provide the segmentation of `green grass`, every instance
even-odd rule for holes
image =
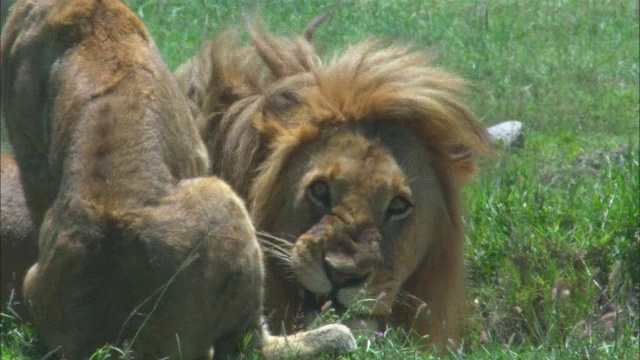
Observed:
[[[638,4],[634,1],[539,0],[535,1],[483,1],[345,0],[334,6],[319,5],[317,1],[270,1],[258,8],[253,1],[156,0],[152,1],[131,0],[127,2],[146,23],[172,69],[193,55],[202,40],[212,36],[218,28],[238,24],[262,11],[269,28],[280,34],[299,33],[313,17],[332,8],[338,12],[317,30],[316,43],[326,57],[352,43],[368,37],[385,38],[432,49],[438,56],[438,62],[471,81],[469,101],[475,113],[488,125],[513,118],[523,122],[527,131],[525,147],[514,151],[497,151],[494,158],[484,163],[478,181],[467,189],[468,217],[467,263],[470,311],[465,340],[444,354],[417,354],[414,346],[398,331],[392,329],[373,340],[363,336],[358,339],[360,349],[349,359],[402,359],[439,357],[485,359],[521,358],[528,359],[636,358],[639,352],[640,250],[639,158],[639,43]],[[2,319],[2,358],[33,359],[46,355],[29,326],[19,325],[6,314]]]

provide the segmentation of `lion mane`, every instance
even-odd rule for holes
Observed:
[[[221,179],[207,176],[209,161],[186,100],[161,57],[141,20],[119,0],[20,0],[14,7],[1,40],[2,109],[19,169],[26,202],[38,234],[38,260],[25,275],[23,291],[35,323],[46,344],[69,359],[88,359],[95,349],[109,343],[125,347],[138,358],[204,358],[213,345],[216,357],[237,356],[247,333],[251,334],[251,345],[261,348],[266,358],[293,356],[317,356],[319,351],[347,351],[356,345],[347,327],[331,325],[286,338],[271,336],[263,326],[263,273],[262,253],[243,202]],[[3,156],[3,185],[5,177]]]
[[[360,303],[365,305],[351,325],[375,330],[387,323],[428,336],[431,343],[442,343],[459,335],[464,311],[464,237],[460,191],[475,172],[477,156],[488,153],[485,131],[460,99],[465,92],[465,81],[432,64],[429,54],[410,47],[369,40],[352,46],[326,63],[321,62],[310,41],[313,30],[298,38],[275,37],[258,26],[249,26],[251,45],[247,47],[225,34],[210,44],[224,43],[231,57],[241,53],[245,63],[261,62],[261,67],[244,72],[210,54],[211,44],[177,73],[184,91],[198,94],[195,109],[202,122],[202,135],[210,155],[213,173],[226,180],[249,205],[249,211],[267,252],[266,309],[273,327],[296,328],[301,317],[306,324],[328,299],[337,310]],[[188,73],[206,74],[209,81],[190,81]],[[215,99],[231,99],[225,103]]]

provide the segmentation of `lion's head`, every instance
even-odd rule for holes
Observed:
[[[304,38],[292,41],[252,29],[250,33],[256,56],[262,59],[272,78],[225,110],[224,116],[202,107],[211,131],[204,134],[215,173],[225,179],[247,200],[256,228],[262,231],[265,247],[272,255],[268,267],[267,308],[277,329],[280,319],[292,328],[298,315],[318,312],[326,299],[339,309],[351,306],[362,297],[376,300],[361,302],[365,306],[360,315],[371,327],[385,322],[415,329],[437,341],[456,336],[460,326],[463,305],[463,227],[459,197],[461,187],[468,182],[475,168],[474,155],[486,152],[485,131],[458,98],[464,87],[464,82],[450,73],[431,64],[426,53],[401,46],[387,46],[375,41],[367,41],[352,47],[326,64],[321,64]],[[226,67],[214,61],[212,78],[223,79]],[[230,83],[209,82],[210,93],[219,96],[221,88]]]

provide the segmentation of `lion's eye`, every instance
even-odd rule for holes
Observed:
[[[317,206],[325,208],[329,208],[331,204],[331,199],[329,185],[324,180],[318,180],[309,185],[307,193],[310,200]]]
[[[413,208],[413,204],[409,200],[403,196],[398,195],[393,198],[389,204],[387,211],[387,218],[397,220],[403,218],[409,214]]]

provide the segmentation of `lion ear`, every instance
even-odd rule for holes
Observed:
[[[281,91],[283,92],[274,93],[267,96],[266,97],[263,104],[263,114],[278,117],[284,116],[288,112],[297,107],[302,103],[302,99],[293,91]]]
[[[474,154],[471,148],[462,144],[457,144],[449,153],[449,163],[452,170],[452,177],[455,183],[458,187],[466,185],[470,183],[477,168]]]
[[[312,71],[319,59],[312,42],[313,36],[316,30],[332,13],[327,13],[315,18],[307,27],[304,32],[304,35],[296,39],[290,39],[277,37],[268,33],[260,23],[248,25],[249,38],[253,46],[275,79],[280,79],[297,74]]]
[[[262,104],[262,116],[263,122],[269,123],[274,126],[284,129],[290,129],[298,126],[299,122],[292,113],[303,104],[303,100],[299,95],[292,91],[280,91],[282,92],[273,93],[264,97]]]

